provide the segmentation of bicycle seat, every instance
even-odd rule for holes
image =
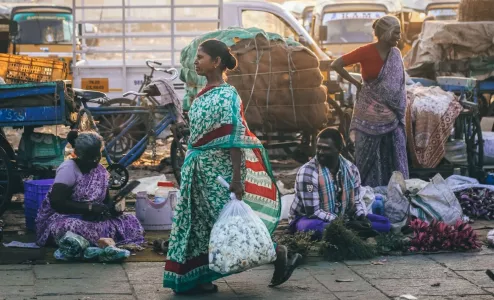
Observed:
[[[97,91],[90,90],[86,90],[73,88],[74,93],[75,95],[83,100],[87,101],[98,98],[106,98],[107,96],[105,93]]]

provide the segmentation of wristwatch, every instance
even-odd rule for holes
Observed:
[[[92,203],[89,203],[89,209],[88,207],[90,213],[92,210]]]

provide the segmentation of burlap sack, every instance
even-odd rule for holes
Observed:
[[[270,73],[257,73],[234,75],[228,75],[228,82],[239,90],[251,90],[254,85],[256,90],[267,90],[271,88],[280,89],[290,89],[290,87],[294,89],[299,89],[316,88],[320,86],[323,79],[321,72],[318,68],[313,68],[311,69],[307,69],[295,71],[272,72]]]
[[[258,36],[255,40],[259,43],[254,43],[254,39],[241,41],[231,48],[238,60],[238,66],[235,70],[228,73],[234,75],[239,74],[262,73],[311,69],[319,69],[319,62],[317,56],[305,47],[288,46],[283,41],[275,41],[260,47],[259,40],[265,40],[262,36]]]
[[[244,104],[245,114],[249,126],[252,130],[275,131],[314,131],[322,128],[327,123],[329,111],[327,104],[327,90],[322,84],[323,78],[319,68],[319,62],[314,53],[304,47],[294,46],[289,46],[283,41],[269,41],[263,36],[259,35],[254,39],[242,40],[231,47],[238,60],[238,67],[234,70],[227,73],[229,83],[237,89]]]
[[[297,101],[293,106],[291,101],[288,101],[282,97],[276,97],[276,94],[271,94],[273,101],[267,105],[266,101],[266,97],[257,97],[258,92],[255,92],[249,103],[249,95],[247,91],[240,92],[244,105],[246,119],[251,130],[276,131],[286,131],[290,132],[302,130],[314,131],[323,128],[328,119],[329,115],[329,108],[326,102],[326,90],[324,86],[314,89],[305,91],[305,96],[298,95],[298,99],[302,98],[307,101]],[[280,93],[285,93],[290,91],[286,90]]]
[[[315,105],[326,102],[327,97],[326,92],[326,87],[320,86],[315,88],[301,89],[293,89],[293,93],[290,89],[272,89],[268,90],[254,89],[254,91],[248,90],[241,90],[236,87],[239,94],[244,104],[244,108],[247,109],[249,105],[255,104],[259,106],[269,106],[276,105],[280,106],[297,107],[301,105]]]

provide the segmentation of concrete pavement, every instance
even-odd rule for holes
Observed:
[[[173,295],[171,291],[161,287],[163,263],[88,264],[77,263],[69,264],[31,265],[0,265],[0,299],[37,299],[41,300],[56,299],[134,300],[193,299],[285,299],[302,299],[306,300],[319,299],[331,300],[342,299],[392,299],[408,293],[419,299],[429,300],[450,299],[494,299],[494,282],[485,275],[486,268],[494,268],[494,251],[485,250],[477,254],[447,254],[378,258],[374,261],[354,261],[342,263],[310,262],[300,267],[289,282],[278,288],[267,288],[272,272],[271,264],[217,281],[220,291],[217,295],[189,297]]]

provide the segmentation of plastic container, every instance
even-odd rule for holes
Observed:
[[[37,216],[38,210],[42,202],[53,185],[54,179],[46,179],[42,180],[32,180],[24,182],[24,205],[26,225],[27,230],[35,231],[35,220]]]
[[[136,216],[145,230],[149,231],[158,230],[170,230],[172,226],[173,214],[174,207],[177,199],[177,189],[166,187],[166,200],[157,199],[161,203],[155,203],[156,199],[149,199],[146,192],[138,192],[136,199]]]
[[[32,82],[48,82],[67,79],[68,69],[67,64],[59,60],[51,58],[34,58],[25,56],[8,54],[0,54],[0,76],[4,79],[7,84],[25,83]]]
[[[155,190],[155,195],[154,202],[155,204],[159,204],[164,202],[168,199],[169,192],[174,190],[174,186],[172,182],[159,182],[157,183],[157,187]]]
[[[372,206],[372,210],[373,214],[378,215],[384,215],[384,205],[383,196],[379,194],[376,194],[375,199],[375,200]]]

